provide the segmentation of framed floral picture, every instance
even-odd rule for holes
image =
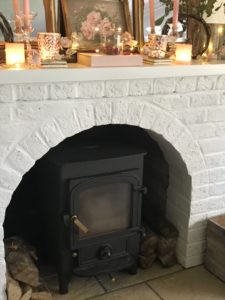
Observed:
[[[61,0],[62,10],[66,34],[70,39],[72,32],[76,32],[78,36],[79,40],[79,48],[86,50],[93,50],[97,48],[100,43],[102,36],[106,36],[111,34],[115,28],[119,27],[124,31],[132,32],[131,19],[128,0]]]

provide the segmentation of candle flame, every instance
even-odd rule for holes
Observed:
[[[224,27],[220,26],[218,28],[218,34],[221,35],[223,34],[223,28]]]

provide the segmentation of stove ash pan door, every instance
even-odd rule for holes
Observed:
[[[99,268],[103,271],[105,265],[112,269],[123,269],[122,265],[132,265],[134,261],[133,257],[137,257],[139,249],[140,235],[141,205],[141,190],[138,178],[131,176],[115,176],[111,175],[80,181],[82,179],[72,180],[70,184],[71,190],[71,217],[73,221],[71,228],[71,248],[78,255],[75,255],[75,266],[83,268],[89,268],[90,274],[94,263],[94,274],[96,274],[97,268],[96,264],[100,264]],[[117,261],[113,263],[109,266],[109,261]]]

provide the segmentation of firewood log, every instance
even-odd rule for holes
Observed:
[[[7,287],[6,289],[8,298],[7,296],[7,299],[10,300],[19,300],[21,298],[22,292],[21,288],[18,282],[9,276],[7,274]]]
[[[159,239],[157,251],[157,256],[158,258],[161,262],[164,267],[170,267],[176,264],[177,263],[176,256],[176,246],[177,238],[170,238],[160,237]]]
[[[31,250],[30,246],[21,239],[17,237],[13,237],[5,240],[6,257],[6,261],[8,269],[11,275],[14,279],[29,285],[33,287],[37,287],[40,284],[39,279],[39,273],[38,269],[34,263],[33,258],[34,254],[33,250]]]
[[[151,267],[156,258],[156,252],[158,241],[158,237],[154,232],[150,231],[149,230],[146,234],[146,236],[142,239],[141,243],[139,259],[139,264],[142,268],[146,269]]]
[[[21,284],[22,292],[22,298],[21,296],[20,300],[29,300],[31,299],[32,291],[32,287],[28,285],[24,284]]]
[[[153,232],[148,232],[144,238],[143,238],[141,243],[140,254],[143,255],[147,256],[150,255],[155,252],[156,248],[157,248],[158,240],[158,236]]]
[[[39,285],[39,274],[38,270],[31,259],[26,253],[16,251],[9,253],[9,254],[6,258],[7,265],[10,273],[14,279],[27,284],[34,287]]]
[[[141,268],[146,269],[150,268],[156,259],[157,255],[155,254],[151,254],[153,255],[145,256],[141,256],[140,254],[139,259],[139,264]]]
[[[44,281],[42,281],[40,285],[38,287],[34,288],[33,289],[32,295],[31,298],[33,300],[52,300],[52,296],[49,290]]]
[[[33,300],[52,300],[52,296],[49,292],[43,291],[41,292],[33,292],[31,298]]]

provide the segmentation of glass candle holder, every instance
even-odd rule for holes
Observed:
[[[176,43],[176,51],[175,53],[176,57],[176,61],[178,62],[187,63],[191,62],[192,56],[192,46],[191,44],[181,43]]]
[[[225,53],[224,49],[225,45],[225,24],[206,24],[209,26],[211,34],[208,48],[206,52],[209,60],[212,59],[220,59],[224,60],[225,58]]]
[[[148,59],[151,58],[156,59],[160,59],[165,58],[167,48],[168,36],[166,35],[149,34],[148,37],[148,42],[144,45],[143,49],[143,53],[144,59]]]
[[[10,66],[14,66],[19,68],[21,65],[25,63],[25,51],[24,44],[22,43],[7,43],[5,44],[6,60],[6,65]]]
[[[52,60],[57,56],[59,55],[59,51],[61,47],[61,41],[60,43],[61,35],[60,33],[39,32],[38,34],[37,32],[37,37],[38,49],[41,61],[42,60]]]

